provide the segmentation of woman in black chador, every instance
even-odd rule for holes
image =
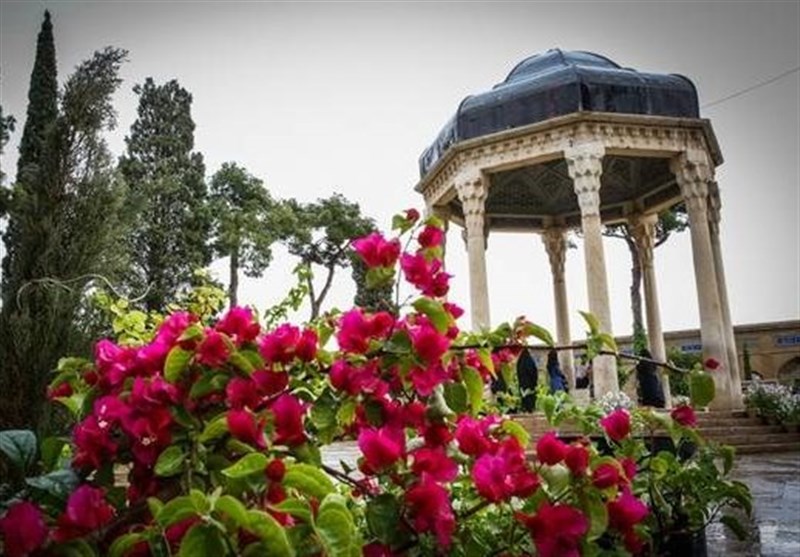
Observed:
[[[641,360],[636,367],[636,372],[639,389],[639,399],[640,405],[661,408],[665,408],[665,399],[661,383],[658,374],[656,364],[650,361]],[[645,348],[641,355],[643,358],[652,359],[651,353]]]
[[[568,387],[566,378],[561,370],[556,350],[549,350],[547,362],[547,369],[550,387],[550,394],[560,391],[568,392]]]
[[[535,408],[536,398],[536,389],[538,381],[538,370],[535,362],[528,349],[523,349],[518,358],[517,363],[517,376],[521,399],[521,411],[526,412],[533,412]]]

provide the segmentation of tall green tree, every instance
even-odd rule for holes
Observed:
[[[4,152],[5,146],[10,138],[10,134],[14,131],[15,125],[15,120],[13,116],[9,115],[4,116],[2,106],[0,106],[0,157]],[[0,170],[0,219],[6,214],[10,200],[10,191],[4,187],[5,183],[5,175],[1,167]]]
[[[247,277],[259,277],[272,260],[272,244],[284,236],[292,220],[292,214],[280,204],[273,200],[263,182],[235,163],[227,162],[211,178],[210,206],[214,221],[213,231],[215,255],[229,258],[229,299],[232,307],[238,304],[239,274],[242,270]]]
[[[119,242],[124,233],[118,218],[125,190],[116,170],[102,134],[116,125],[116,115],[110,100],[120,84],[119,69],[128,54],[123,50],[107,48],[79,66],[63,86],[60,109],[53,123],[47,127],[36,161],[27,165],[15,184],[9,207],[9,224],[15,235],[4,238],[9,255],[3,285],[3,304],[0,317],[0,426],[43,427],[42,415],[46,383],[59,358],[67,353],[87,353],[88,341],[74,325],[78,317],[86,283],[94,276],[101,274],[113,280],[113,272],[123,264]]]
[[[53,33],[53,27],[49,11],[45,11],[43,21],[37,39],[37,47],[29,85],[27,113],[19,148],[16,181],[21,184],[28,182],[27,191],[35,187],[35,175],[40,165],[47,134],[54,124],[58,113],[58,91],[56,57]],[[20,285],[7,282],[13,277],[10,268],[14,260],[18,257],[17,248],[21,244],[20,233],[17,223],[11,218],[2,237],[6,246],[6,253],[2,262],[3,277],[2,282],[4,294],[15,291]],[[11,193],[4,191],[4,206],[10,202]]]
[[[643,308],[641,290],[643,277],[638,248],[632,231],[626,222],[605,227],[603,235],[624,240],[628,248],[631,258],[631,284],[629,289],[631,304],[633,333],[641,335],[645,330],[643,318]],[[659,213],[655,229],[654,249],[663,245],[673,233],[679,233],[685,230],[689,225],[687,212],[684,205],[680,204]]]
[[[356,292],[354,298],[354,305],[365,309],[371,312],[386,311],[396,314],[397,308],[393,299],[394,295],[393,289],[394,285],[390,282],[375,286],[368,285],[367,276],[368,268],[361,258],[354,254],[351,258],[351,264],[352,276],[356,286]]]
[[[295,227],[286,240],[289,253],[299,258],[312,272],[307,274],[306,279],[311,306],[310,319],[314,319],[319,316],[322,305],[332,285],[336,269],[349,267],[351,261],[348,252],[352,240],[375,229],[374,221],[362,215],[358,204],[349,201],[338,193],[326,199],[319,199],[316,203],[300,204],[293,200],[286,202],[295,216]],[[321,268],[324,277],[321,286],[314,285],[314,267]]]
[[[138,116],[126,138],[127,151],[120,161],[120,168],[130,188],[130,213],[135,215],[130,241],[130,249],[133,265],[129,285],[137,290],[147,289],[145,304],[148,310],[163,310],[191,281],[193,271],[207,266],[211,262],[212,251],[209,241],[211,222],[203,156],[194,150],[194,123],[191,113],[192,95],[174,79],[160,86],[148,77],[143,84],[133,88],[139,97]]]

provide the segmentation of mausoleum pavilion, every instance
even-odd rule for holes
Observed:
[[[710,121],[699,117],[697,92],[692,82],[684,76],[646,73],[623,67],[596,53],[553,49],[520,61],[504,81],[490,90],[465,98],[436,138],[420,157],[420,180],[416,187],[431,213],[463,227],[469,266],[472,329],[490,327],[489,296],[485,261],[486,239],[490,231],[528,231],[540,234],[549,257],[555,301],[557,338],[559,344],[570,344],[568,301],[564,277],[567,230],[580,229],[583,238],[589,306],[607,333],[612,331],[602,229],[605,224],[627,222],[634,234],[642,263],[648,339],[653,358],[665,360],[653,254],[655,226],[660,211],[684,202],[689,216],[703,355],[721,362],[723,371],[714,375],[717,389],[715,406],[725,408],[741,407],[741,388],[719,239],[720,199],[714,170],[723,160]],[[619,391],[615,358],[601,355],[593,362],[595,395]],[[572,382],[572,355],[564,350],[561,364]]]

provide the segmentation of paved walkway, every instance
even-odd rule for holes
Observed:
[[[747,542],[741,542],[719,523],[713,524],[707,529],[708,557],[746,557],[753,556],[774,557],[794,557],[800,555],[800,452],[787,453],[743,455],[737,457],[733,474],[735,478],[746,483],[750,488],[754,498],[754,511],[750,527],[752,536]],[[354,442],[333,444],[324,451],[323,458],[326,464],[338,468],[340,459],[352,465],[359,451]]]

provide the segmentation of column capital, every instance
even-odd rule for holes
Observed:
[[[704,206],[709,192],[709,184],[713,179],[714,171],[707,153],[703,149],[693,148],[683,152],[670,161],[670,168],[675,176],[684,198],[690,206],[694,204]]]
[[[640,259],[643,267],[652,267],[654,258],[653,253],[655,245],[656,225],[658,221],[658,214],[638,214],[629,218],[629,228],[638,249]]]
[[[541,234],[542,241],[548,255],[552,273],[555,279],[563,280],[565,269],[566,251],[567,247],[566,232],[565,228],[555,227],[547,227]]]
[[[485,210],[485,201],[488,195],[488,188],[485,181],[482,177],[478,176],[456,182],[455,186],[458,197],[461,202],[464,216],[466,232],[467,236],[484,236]]]
[[[598,141],[576,143],[564,149],[564,157],[566,161],[569,174],[573,181],[574,189],[578,199],[582,215],[599,215],[600,203],[599,193],[602,170],[602,162],[605,151],[604,145]]]

